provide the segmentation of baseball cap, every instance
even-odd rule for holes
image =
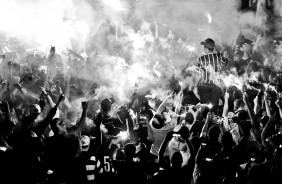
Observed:
[[[33,104],[31,105],[29,110],[30,114],[40,114],[41,112],[41,107],[37,104]]]
[[[213,49],[215,48],[215,43],[213,39],[209,38],[208,37],[205,41],[200,43],[202,45],[208,48]]]
[[[106,98],[102,100],[101,103],[101,107],[104,111],[108,112],[111,108],[112,104],[116,101],[112,98]]]

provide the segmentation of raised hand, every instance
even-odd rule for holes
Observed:
[[[199,95],[198,87],[196,85],[193,90],[193,91],[195,95]]]
[[[245,91],[243,94],[243,100],[245,104],[249,102],[249,97],[247,93]]]
[[[264,95],[264,101],[266,101],[269,95],[265,90]]]
[[[48,95],[45,88],[41,87],[40,87],[42,91],[42,92],[46,97]]]
[[[174,90],[173,92],[169,94],[167,98],[170,98],[174,96],[175,94]]]
[[[65,100],[65,95],[63,94],[61,94],[59,98],[58,102],[61,102]]]
[[[87,101],[82,101],[82,107],[85,111],[88,107],[89,102]]]
[[[59,93],[62,94],[63,94],[63,92],[61,88],[62,87],[58,87]]]
[[[210,112],[208,112],[207,116],[207,120],[212,120],[212,113]]]
[[[226,102],[227,100],[228,102],[228,100],[230,96],[228,92],[226,92],[224,97]]]
[[[259,101],[259,97],[258,96],[260,95],[257,95],[254,100],[254,104],[256,104],[257,105]]]
[[[281,100],[278,98],[275,103],[278,108],[281,108],[282,104],[281,105]]]

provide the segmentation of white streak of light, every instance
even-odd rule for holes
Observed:
[[[208,12],[206,12],[205,15],[207,18],[210,25],[212,22],[212,17],[210,13]]]

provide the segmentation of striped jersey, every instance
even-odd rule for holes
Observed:
[[[110,184],[115,182],[116,180],[116,172],[113,166],[112,160],[115,152],[117,148],[117,145],[111,143],[111,140],[107,140],[106,142],[102,144],[99,150],[98,156],[97,158],[99,162],[99,167],[97,163],[97,169],[99,173],[97,176],[97,183],[102,184]]]
[[[99,171],[98,168],[100,168],[101,163],[100,162],[95,156],[91,156],[89,160],[87,161],[85,166],[86,166],[87,181],[89,181],[86,183],[95,183],[96,178],[96,174],[101,172],[101,168]]]
[[[223,57],[220,53],[209,53],[211,54],[204,55],[200,57],[198,61],[198,65],[203,71],[203,78],[202,78],[204,82],[216,82],[214,81],[216,78],[216,74],[218,74],[223,68],[224,65],[225,67],[228,63],[227,59]]]

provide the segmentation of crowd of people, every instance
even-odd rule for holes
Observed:
[[[282,163],[282,83],[281,60],[274,65],[261,51],[268,48],[258,46],[261,34],[254,43],[240,34],[233,46],[219,45],[209,38],[201,43],[206,53],[199,58],[195,68],[202,75],[201,79],[191,86],[182,86],[174,75],[169,86],[170,90],[165,99],[135,91],[130,102],[116,109],[114,98],[110,97],[100,100],[82,101],[77,108],[71,102],[79,96],[84,97],[83,88],[95,89],[96,83],[88,83],[75,76],[65,75],[61,72],[63,64],[60,56],[52,46],[48,57],[42,57],[37,54],[22,56],[19,50],[17,52],[19,60],[9,61],[4,54],[1,58],[0,125],[0,173],[1,183],[52,184],[67,183],[96,183],[100,184],[119,183],[171,183],[176,182],[202,184],[207,183],[233,184],[238,183],[254,184],[265,183],[281,183]],[[70,67],[87,67],[88,60],[73,51],[68,51],[77,58],[70,63]],[[196,73],[184,68],[183,73],[188,77]],[[235,79],[244,79],[239,85]],[[48,66],[48,70],[43,70],[41,66]],[[77,66],[78,61],[84,62]]]

